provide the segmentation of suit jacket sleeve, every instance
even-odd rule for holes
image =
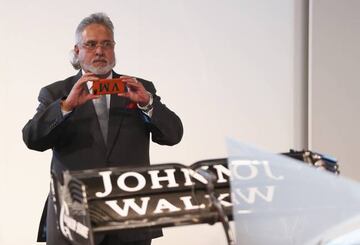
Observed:
[[[169,109],[161,102],[160,97],[156,95],[156,90],[153,83],[144,80],[140,80],[144,86],[147,91],[153,94],[153,113],[150,119],[149,128],[151,132],[152,136],[152,141],[153,141],[161,145],[174,145],[178,143],[181,139],[183,135],[183,128],[182,123],[180,119],[174,112]]]
[[[37,112],[33,118],[24,126],[23,131],[23,139],[26,145],[31,149],[40,151],[44,151],[53,147],[56,143],[61,133],[61,125],[65,120],[67,118],[62,115],[60,104],[61,98],[57,98],[46,88],[42,88],[39,94],[38,99],[40,103],[37,109]]]

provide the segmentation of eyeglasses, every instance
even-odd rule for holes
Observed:
[[[114,48],[115,44],[115,42],[113,41],[104,41],[99,43],[95,41],[89,41],[87,42],[79,44],[84,48],[88,49],[89,50],[94,50],[99,46],[104,49],[110,49]]]

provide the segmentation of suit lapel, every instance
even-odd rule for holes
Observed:
[[[71,78],[71,82],[70,82],[64,86],[66,86],[66,97],[69,94],[72,88],[75,84],[80,78],[82,75],[81,69],[76,75]]]
[[[119,136],[121,126],[124,119],[124,112],[125,108],[129,101],[128,99],[117,95],[118,94],[112,94],[111,97],[110,102],[108,132],[107,151],[106,158],[108,159],[111,154],[116,142],[116,140]],[[120,75],[113,72],[113,78],[118,78],[121,76]]]
[[[99,121],[97,117],[96,111],[92,100],[91,100],[84,104],[84,109],[85,113],[88,113],[89,117],[94,117],[95,119],[94,128],[92,129],[92,133],[95,141],[98,145],[100,150],[104,152],[106,152],[106,146],[103,135],[102,135],[100,126]]]
[[[76,109],[78,116],[84,118],[94,118],[93,126],[90,130],[92,131],[90,132],[93,136],[94,140],[94,142],[99,146],[97,147],[99,151],[106,152],[107,150],[105,142],[101,132],[100,125],[97,116],[95,108],[92,100],[90,100],[80,107]],[[81,69],[78,74],[74,77],[69,92],[74,85],[82,75]],[[89,93],[88,88],[86,84],[84,85],[87,91],[88,91]]]
[[[112,97],[111,98],[110,104],[109,119],[108,138],[107,145],[108,146],[107,157],[110,155],[118,137],[122,122],[123,122],[124,118],[124,113],[125,107],[129,100],[123,97],[114,94],[110,96]]]

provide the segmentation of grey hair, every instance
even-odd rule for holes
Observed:
[[[80,43],[82,38],[82,33],[87,26],[91,24],[99,24],[105,26],[111,32],[113,39],[114,37],[114,27],[112,22],[110,18],[104,13],[99,12],[101,13],[94,13],[89,16],[84,18],[79,24],[76,29],[75,34],[75,41],[76,45]],[[78,70],[82,68],[81,67],[77,56],[74,49],[73,48],[70,52],[70,62],[74,68],[74,69]]]

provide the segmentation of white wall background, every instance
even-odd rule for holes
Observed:
[[[359,128],[360,122],[360,68],[360,0],[311,0],[310,37],[309,82],[310,114],[310,143],[311,147],[321,152],[327,152],[337,157],[341,168],[342,174],[360,181],[359,148],[360,132]]]
[[[0,66],[2,117],[0,121],[0,191],[1,195],[0,212],[0,245],[34,244],[41,210],[49,189],[49,165],[51,152],[40,153],[28,150],[22,142],[21,129],[33,115],[37,106],[37,97],[40,87],[75,74],[68,61],[68,52],[73,46],[74,30],[81,19],[93,12],[104,11],[111,17],[115,25],[117,62],[116,71],[138,76],[154,81],[163,101],[182,118],[185,130],[184,138],[177,147],[160,147],[153,145],[151,151],[153,163],[170,162],[189,164],[202,159],[226,156],[225,137],[229,136],[274,152],[286,151],[290,148],[302,148],[306,143],[306,134],[304,90],[304,41],[302,41],[304,0],[228,0],[224,1],[208,0],[162,0],[152,1],[140,0],[70,1],[20,0],[16,1],[0,0],[0,29],[1,33],[0,44],[1,49]],[[198,244],[217,245],[226,243],[220,226],[197,225],[186,227],[165,229],[165,237],[155,241],[154,245],[175,244]]]

